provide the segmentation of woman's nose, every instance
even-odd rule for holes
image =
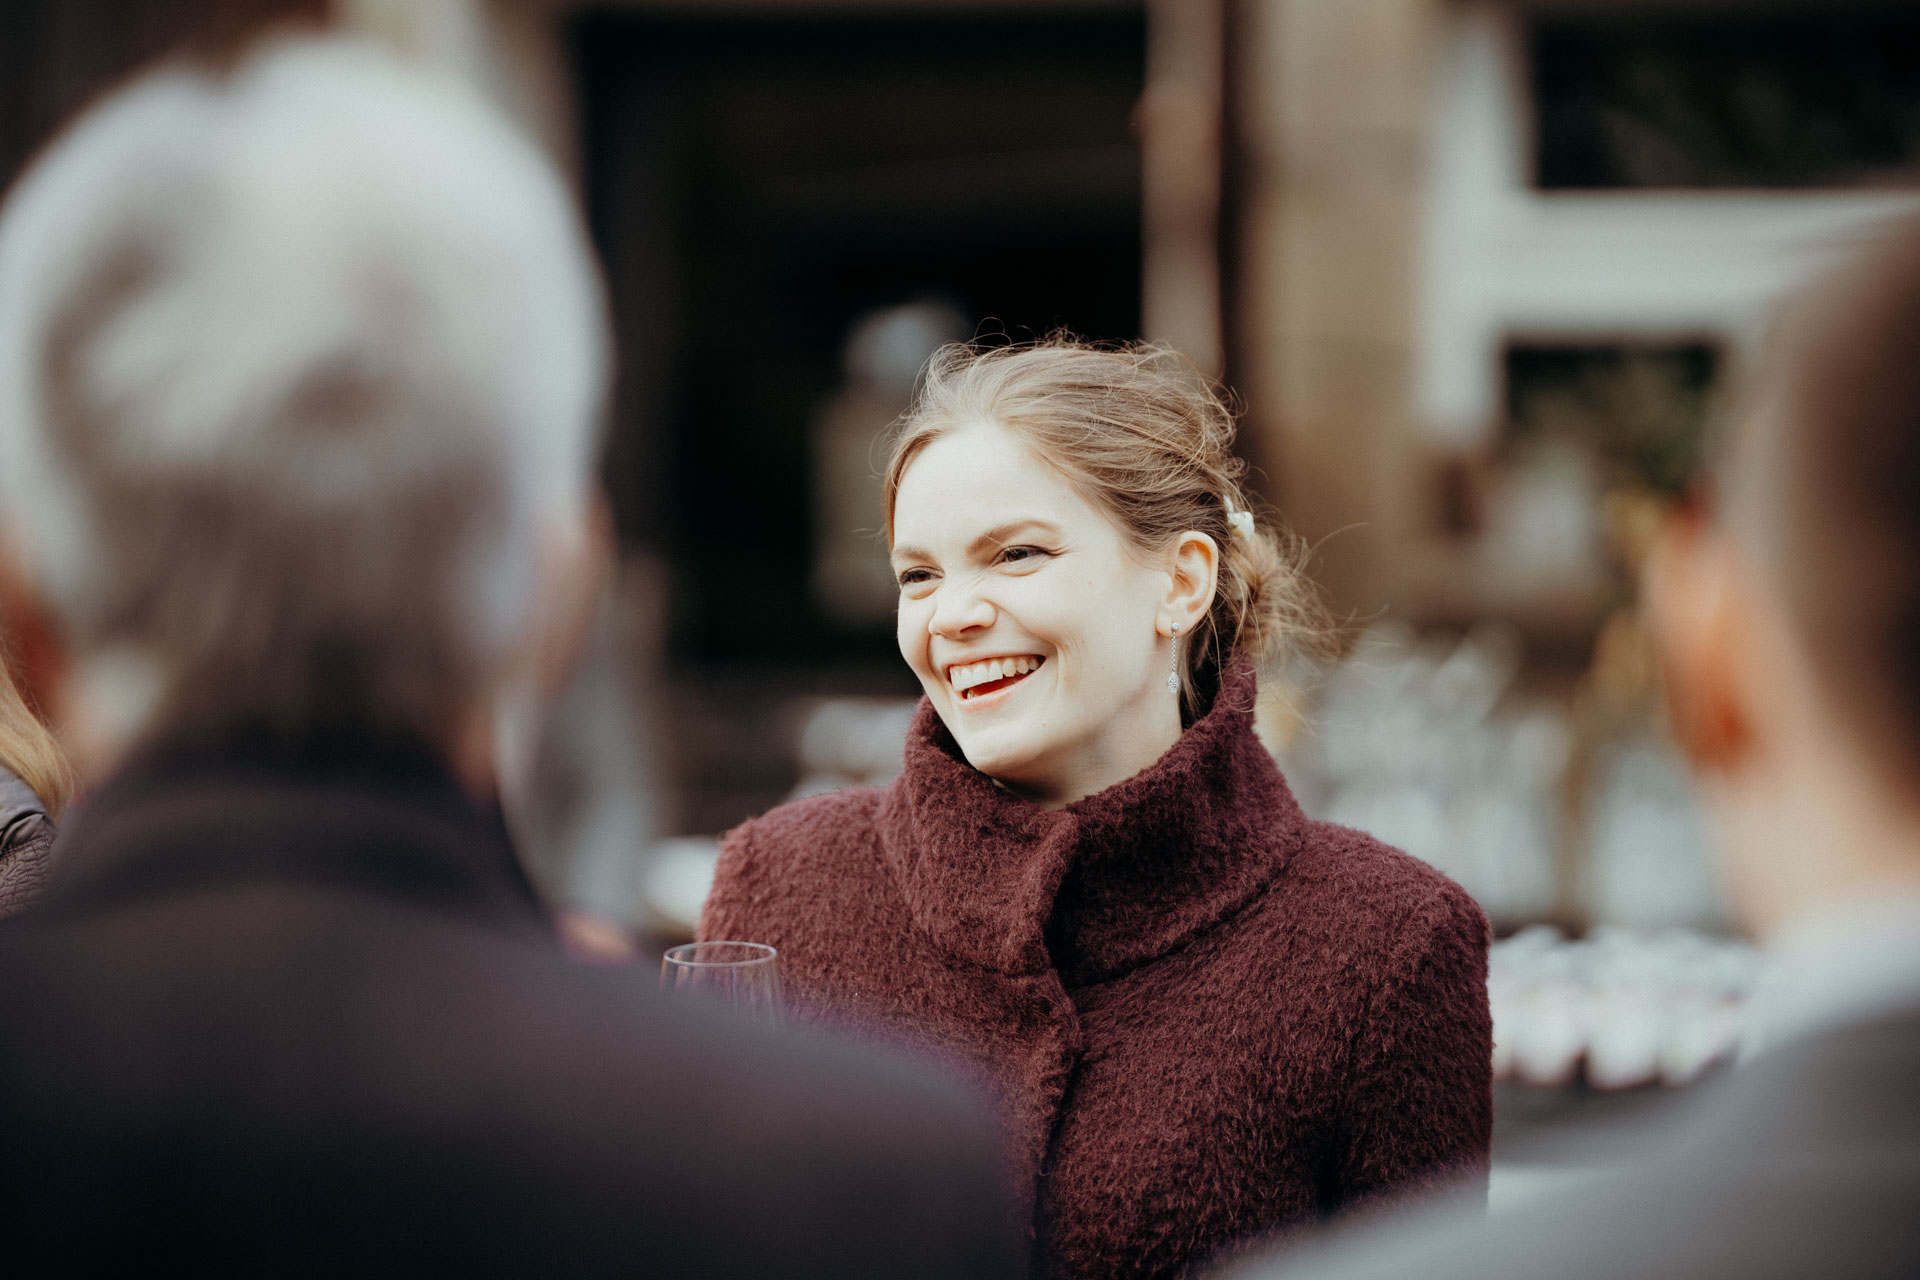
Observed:
[[[929,632],[951,638],[973,629],[991,626],[995,618],[994,606],[970,584],[954,583],[936,594],[934,609],[929,620]]]

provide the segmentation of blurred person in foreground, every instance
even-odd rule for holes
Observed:
[[[67,764],[53,736],[26,705],[7,665],[4,652],[0,652],[0,917],[12,916],[33,901],[49,876],[54,835],[54,821],[68,797],[72,783]]]
[[[726,840],[701,932],[773,942],[810,1013],[940,1049],[996,1096],[1033,1226],[1036,1272],[1051,1277],[1179,1276],[1268,1229],[1306,1230],[1334,1214],[1461,1180],[1484,1190],[1491,1120],[1486,919],[1465,892],[1430,867],[1359,832],[1308,819],[1252,727],[1258,664],[1310,636],[1315,611],[1281,533],[1249,508],[1228,400],[1164,348],[1097,346],[1063,338],[1013,347],[947,346],[935,354],[893,445],[883,511],[898,588],[898,649],[925,689],[895,784],[799,800],[738,828]]]
[[[973,1104],[914,1069],[803,1037],[777,1038],[700,1009],[655,1009],[648,973],[581,965],[567,958],[506,841],[496,801],[526,749],[512,741],[556,639],[577,635],[593,437],[604,377],[602,307],[585,242],[560,182],[528,145],[470,98],[350,43],[286,36],[220,67],[182,65],[147,75],[79,120],[29,172],[0,216],[0,480],[38,624],[65,646],[70,699],[121,709],[89,749],[98,783],[61,833],[57,881],[33,911],[0,927],[0,1198],[13,1270],[370,1274],[429,1269],[480,1273],[985,1276],[1011,1269],[993,1151]]]
[[[1753,376],[1707,503],[1674,519],[1648,569],[1647,607],[1664,663],[1672,724],[1695,773],[1736,910],[1767,946],[1770,972],[1755,998],[1752,1052],[1669,1133],[1671,1141],[1628,1171],[1596,1178],[1580,1191],[1525,1203],[1479,1229],[1446,1223],[1389,1228],[1283,1271],[1301,1277],[1754,1277],[1909,1278],[1920,1274],[1920,357],[1920,219],[1899,226],[1787,307]]]

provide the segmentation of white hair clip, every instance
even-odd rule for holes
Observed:
[[[1249,511],[1237,509],[1228,501],[1226,509],[1227,519],[1232,535],[1244,541],[1252,542],[1255,532],[1254,516]]]

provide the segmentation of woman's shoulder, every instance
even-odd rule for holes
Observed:
[[[796,848],[817,848],[822,841],[835,843],[866,838],[875,830],[877,815],[885,790],[878,787],[849,787],[789,801],[739,824],[724,836],[723,846],[745,845],[764,854],[778,855]]]
[[[1446,999],[1483,999],[1489,933],[1486,918],[1470,894],[1434,867],[1364,832],[1335,824],[1307,821],[1284,867],[1252,908],[1241,915],[1233,928],[1235,963],[1274,991],[1310,988],[1342,995],[1350,1014],[1373,1003],[1382,991],[1421,988]]]
[[[884,792],[873,788],[852,788],[791,801],[734,827],[722,839],[720,855],[702,917],[701,937],[749,936],[783,945],[792,942],[789,931],[844,916],[848,902],[871,897],[881,877],[875,816]]]
[[[1362,831],[1330,822],[1308,821],[1286,878],[1294,894],[1304,896],[1362,929],[1392,938],[1438,930],[1484,937],[1488,922],[1478,904],[1462,887],[1432,865]]]
[[[866,855],[875,841],[877,814],[885,789],[863,786],[822,793],[785,803],[737,825],[722,837],[719,875],[732,878],[770,874],[790,877],[810,869],[843,864],[850,855]]]

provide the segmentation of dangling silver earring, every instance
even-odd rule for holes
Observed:
[[[1176,694],[1181,690],[1178,674],[1178,637],[1180,629],[1178,624],[1172,624],[1170,630],[1170,667],[1166,682],[1168,692]]]

